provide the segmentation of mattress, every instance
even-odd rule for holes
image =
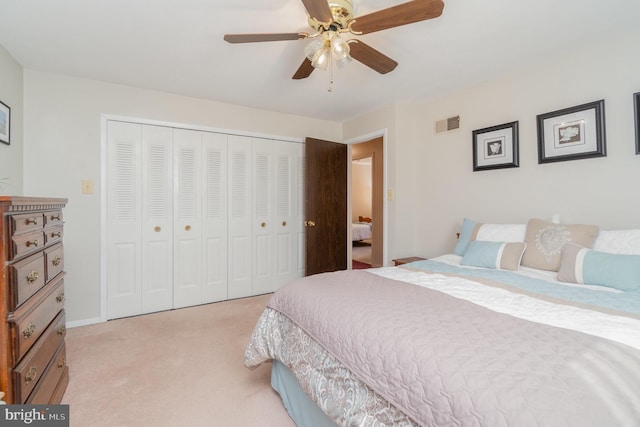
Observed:
[[[552,426],[640,425],[640,297],[632,293],[616,292],[608,288],[576,286],[556,282],[550,273],[525,268],[519,273],[459,267],[459,257],[450,255],[433,260],[421,261],[398,267],[329,273],[305,278],[277,290],[259,321],[245,352],[245,365],[252,367],[269,360],[279,360],[289,369],[307,395],[338,425],[442,425],[487,426],[537,425]]]

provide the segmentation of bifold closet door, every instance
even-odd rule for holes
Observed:
[[[242,136],[228,135],[228,193],[228,299],[239,298],[253,295],[252,282],[252,172],[252,138]]]
[[[227,135],[205,132],[202,137],[202,178],[203,197],[202,224],[202,252],[203,266],[202,275],[203,279],[202,303],[207,303],[226,300],[228,296],[227,285],[227,262],[228,240],[227,236],[228,208],[228,154]]]
[[[172,157],[171,149],[172,132],[169,128],[114,121],[109,121],[107,125],[107,230],[107,315],[109,319],[169,309],[173,304],[172,267],[172,216],[171,179]]]
[[[200,304],[202,292],[202,226],[201,203],[201,166],[202,132],[182,129],[173,129],[173,145],[174,167],[173,174],[174,194],[174,279],[173,283],[174,299],[174,308],[178,308]]]
[[[252,291],[254,295],[272,292],[288,282],[303,275],[300,267],[299,244],[302,227],[299,198],[301,197],[299,181],[302,176],[301,169],[303,148],[302,144],[280,141],[254,139],[253,146],[253,274]]]
[[[189,130],[175,129],[173,142],[174,150],[174,308],[178,308],[223,300],[227,299],[227,164],[227,135]]]

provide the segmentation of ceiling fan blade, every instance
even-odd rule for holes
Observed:
[[[333,19],[332,13],[327,0],[302,0],[302,4],[303,3],[310,17],[320,22],[325,23],[331,22]]]
[[[360,62],[374,70],[382,74],[385,74],[395,69],[398,63],[380,52],[359,40],[349,40],[350,56],[354,59]]]
[[[309,36],[305,33],[271,33],[267,34],[228,34],[224,36],[224,40],[230,43],[241,43],[264,42],[275,41],[294,40],[303,39]]]
[[[292,78],[295,79],[303,79],[309,77],[309,75],[313,72],[314,68],[312,65],[311,61],[307,58],[305,58],[305,59],[296,72],[293,76]]]
[[[444,4],[442,0],[414,0],[353,19],[351,27],[354,33],[360,33],[365,34],[422,21],[438,17],[442,14]]]

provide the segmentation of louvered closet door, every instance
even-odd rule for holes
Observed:
[[[174,288],[174,308],[183,307],[200,304],[202,297],[202,235],[201,212],[201,166],[202,132],[174,128]]]
[[[108,319],[140,314],[142,298],[141,287],[141,223],[141,151],[142,125],[109,121],[107,127],[107,254],[107,315]]]
[[[172,131],[168,128],[110,121],[108,127],[107,210],[108,214],[107,227],[107,274],[108,318],[115,318],[168,309],[172,307],[173,300],[172,281],[172,259],[171,154]]]
[[[228,189],[227,170],[227,135],[206,132],[202,134],[203,190],[203,240],[202,245],[203,273],[202,303],[208,303],[227,299],[227,251],[228,247],[227,228],[228,205],[227,200]]]
[[[229,193],[228,202],[228,298],[238,298],[252,295],[252,225],[252,140],[248,137],[229,135],[228,140],[228,180],[228,189]]]
[[[166,127],[142,125],[142,215],[141,234],[142,240],[141,271],[141,312],[146,313],[170,309],[173,307],[173,230],[172,187],[172,129]]]
[[[303,223],[304,219],[304,146],[300,143],[274,141],[275,163],[275,179],[276,189],[275,218],[276,224],[275,237],[277,258],[275,264],[275,270],[276,282],[274,290],[283,285],[297,278],[304,276],[304,246],[305,239]]]
[[[252,211],[253,217],[252,221],[253,235],[253,270],[252,293],[256,295],[271,292],[275,285],[275,265],[277,258],[274,234],[276,227],[274,211],[275,201],[275,178],[273,164],[273,140],[255,139],[252,141],[253,161],[253,207]]]
[[[254,201],[253,224],[254,242],[253,253],[253,294],[259,294],[272,292],[290,281],[303,275],[303,258],[300,254],[304,237],[302,224],[303,214],[301,201],[303,185],[302,163],[303,148],[302,144],[280,141],[257,140],[253,141],[254,174],[253,197]]]

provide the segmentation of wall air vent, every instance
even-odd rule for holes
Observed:
[[[451,117],[445,119],[439,120],[435,122],[435,132],[436,134],[454,130],[460,128],[460,116],[459,115]]]

